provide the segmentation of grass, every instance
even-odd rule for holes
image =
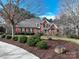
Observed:
[[[34,35],[14,35],[16,38],[16,36],[20,37],[21,36],[32,37]],[[12,35],[7,34],[10,36]]]
[[[34,35],[14,35],[17,36],[21,36],[32,37]]]
[[[60,40],[69,41],[75,43],[79,45],[79,40],[77,39],[72,38],[62,37],[52,36],[50,37],[54,40]],[[40,38],[44,39],[48,39],[48,37],[47,36],[43,36]]]

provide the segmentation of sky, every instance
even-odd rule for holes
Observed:
[[[42,17],[46,16],[48,18],[53,18],[54,19],[57,14],[58,16],[59,10],[59,0],[44,0],[45,7],[47,7],[45,10],[47,11],[45,13],[41,15]]]
[[[59,6],[59,0],[44,0],[45,7],[47,7],[46,11],[47,9],[46,13],[51,14],[51,13],[55,15],[57,14]]]
[[[30,8],[27,8],[30,9],[29,11],[33,13],[35,13],[38,14],[38,16],[40,16],[40,17],[47,17],[47,18],[51,18],[54,19],[56,15],[58,14],[59,11],[59,2],[60,0],[28,0],[28,2],[27,2],[27,0],[23,1],[23,3],[20,5],[21,8],[25,8],[26,7],[26,4],[24,4],[25,1],[27,3],[29,2],[32,3],[31,5],[33,5]],[[8,0],[2,0],[4,4],[5,3],[5,5]],[[40,4],[40,8],[38,8],[39,4]],[[34,10],[33,9],[30,9],[31,8],[34,7]],[[37,7],[35,8],[35,7]],[[38,11],[37,10],[38,10]],[[40,10],[40,11],[39,10]],[[39,12],[38,11],[39,11]]]

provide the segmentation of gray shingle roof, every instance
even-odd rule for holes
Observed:
[[[17,24],[19,28],[20,27],[33,27],[38,28],[37,24],[39,24],[39,28],[40,26],[41,20],[37,18],[32,18],[30,19],[25,19],[25,20],[20,22]]]

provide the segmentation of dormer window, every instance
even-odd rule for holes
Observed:
[[[43,24],[44,29],[45,28],[48,28],[49,26],[49,24]]]

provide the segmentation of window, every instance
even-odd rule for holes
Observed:
[[[49,26],[49,24],[43,24],[44,29],[45,28],[48,28]]]
[[[25,32],[25,28],[22,28],[22,32]]]
[[[29,29],[27,28],[24,30],[27,32],[29,32]]]
[[[21,30],[21,29],[17,27],[16,30],[17,33],[22,31]]]
[[[40,27],[40,24],[36,23],[36,26],[39,27]]]
[[[30,32],[32,33],[32,28],[30,28]]]
[[[46,28],[50,27],[48,26],[50,25],[46,24]]]
[[[47,31],[48,30],[44,30],[45,34]]]
[[[45,24],[43,24],[44,29],[45,28]]]

